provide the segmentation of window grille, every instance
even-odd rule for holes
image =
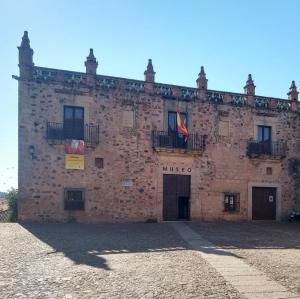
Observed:
[[[238,193],[224,193],[224,211],[227,212],[238,212],[240,209],[240,194]]]
[[[85,209],[84,198],[84,190],[82,189],[65,189],[64,196],[64,210],[83,210]]]

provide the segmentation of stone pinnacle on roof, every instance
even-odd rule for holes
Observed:
[[[248,74],[248,81],[247,79],[246,84],[251,85],[249,84],[254,84],[254,82],[252,78],[252,75],[250,74]]]
[[[98,64],[98,63],[94,55],[93,50],[91,47],[90,50],[89,54],[86,59],[85,63],[86,69],[86,73],[89,74],[95,75],[97,70]]]
[[[255,88],[256,86],[254,85],[254,81],[253,81],[251,73],[250,75],[249,73],[248,78],[246,82],[246,85],[244,87],[244,93],[247,95],[255,95]]]
[[[19,63],[20,77],[24,79],[30,79],[32,76],[34,63],[33,62],[33,50],[30,46],[30,42],[27,31],[24,31],[24,35],[23,35],[21,44],[18,48],[19,52]]]
[[[30,48],[30,41],[28,35],[28,31],[24,31],[24,36],[23,34],[22,41],[20,47],[21,48]]]
[[[293,100],[297,101],[298,100],[298,96],[299,92],[297,91],[297,87],[294,80],[293,80],[289,89],[289,92],[287,93],[288,97],[289,100]]]
[[[293,80],[290,87],[290,91],[297,91],[297,86],[295,85],[295,81]]]
[[[88,57],[87,55],[87,61],[90,62],[96,62],[96,59],[94,55],[93,50],[91,47],[90,50]]]
[[[196,81],[197,85],[198,88],[201,89],[205,89],[203,90],[207,89],[207,81],[208,81],[206,77],[206,72],[205,74],[204,68],[205,67],[201,66],[200,71],[198,75],[198,77]]]
[[[200,71],[199,76],[203,76],[206,77],[206,74],[204,70],[204,66],[201,66],[201,67]]]
[[[155,81],[155,76],[156,72],[155,74],[152,63],[152,59],[149,59],[148,62],[147,68],[145,72],[144,73],[145,77],[145,81],[148,82],[154,83]]]

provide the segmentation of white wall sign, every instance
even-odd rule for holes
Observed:
[[[123,187],[132,187],[133,186],[133,182],[132,179],[126,179],[122,181],[121,184]]]

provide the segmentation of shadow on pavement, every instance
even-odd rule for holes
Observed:
[[[52,249],[45,254],[62,254],[69,258],[77,264],[83,264],[107,270],[111,270],[104,255],[113,254],[126,254],[143,252],[144,253],[166,251],[187,250],[191,247],[175,232],[171,226],[165,223],[157,224],[147,224],[143,223],[135,224],[80,224],[76,223],[60,224],[21,224],[23,228],[28,231],[41,241],[47,243]],[[242,258],[234,253],[222,250],[222,248],[253,249],[263,248],[276,249],[287,249],[289,248],[300,249],[300,223],[248,222],[191,222],[187,224],[197,232],[201,237],[217,246],[210,246],[198,248],[204,252],[227,256],[228,255]]]
[[[46,254],[63,254],[77,264],[83,264],[107,270],[111,270],[104,255],[113,254],[125,254],[143,252],[143,253],[152,252],[184,250],[189,249],[186,244],[174,231],[168,224],[146,224],[142,223],[138,224],[80,224],[76,223],[68,224],[23,224],[21,226],[32,234],[38,239],[52,247]]]

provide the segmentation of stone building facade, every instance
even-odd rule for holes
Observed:
[[[298,194],[297,178],[300,138],[300,114],[297,89],[293,81],[287,99],[256,96],[254,83],[250,74],[244,88],[244,93],[223,92],[208,89],[205,71],[202,66],[194,88],[156,83],[152,62],[149,60],[144,80],[135,80],[96,74],[98,63],[91,49],[85,62],[86,72],[74,72],[35,66],[27,32],[25,32],[19,50],[19,76],[13,76],[19,83],[19,217],[21,221],[131,222],[187,219],[196,220],[222,220],[285,219],[290,211],[296,207]],[[186,123],[189,133],[187,140],[177,132],[176,121],[177,111]],[[79,140],[85,149],[80,155],[70,156],[66,145],[73,141]]]

